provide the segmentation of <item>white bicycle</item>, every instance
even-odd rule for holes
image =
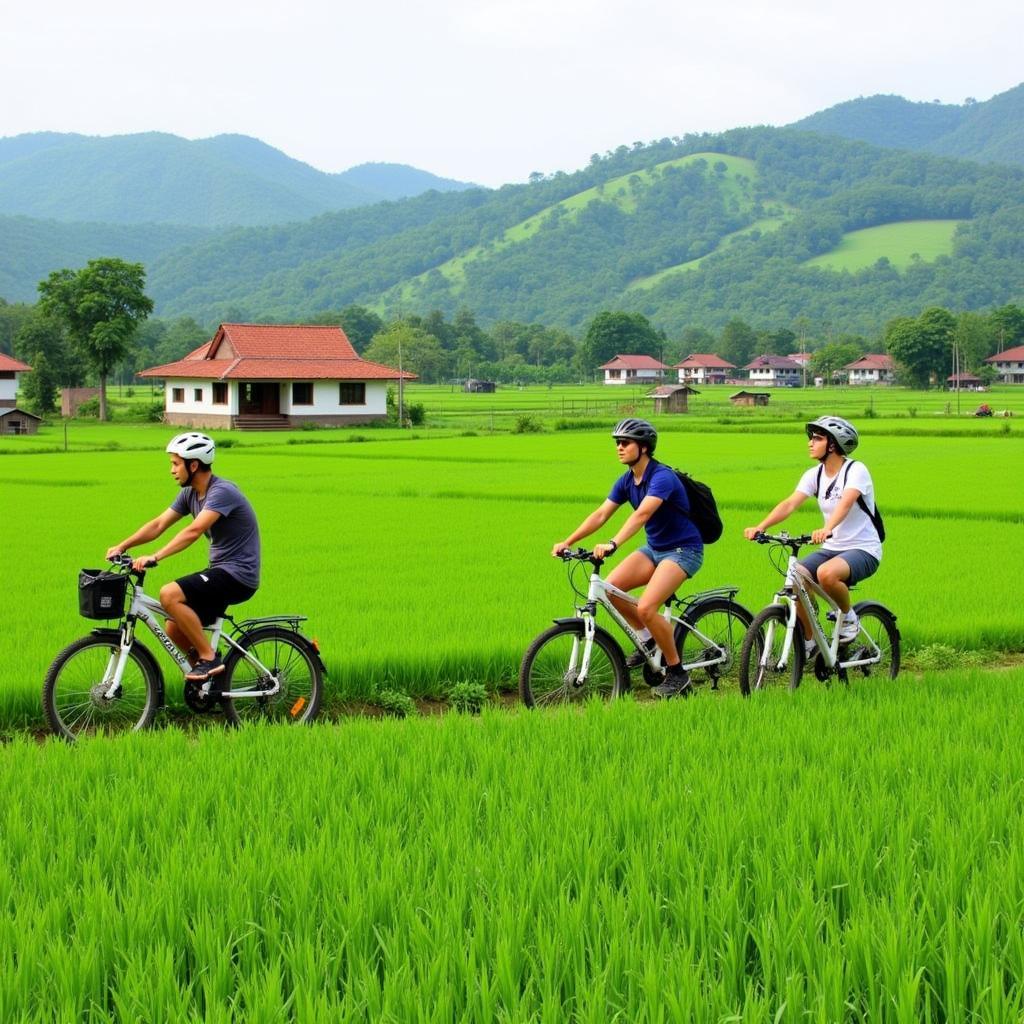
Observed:
[[[797,603],[806,611],[815,644],[814,672],[819,681],[826,682],[834,676],[847,684],[851,669],[862,675],[895,678],[900,668],[900,636],[894,613],[876,601],[862,601],[853,605],[860,622],[857,638],[847,643],[840,639],[838,605],[814,580],[798,569],[797,561],[800,548],[812,542],[810,535],[791,536],[784,531],[777,535],[758,534],[754,539],[757,543],[770,545],[784,557],[772,561],[786,580],[772,602],[754,617],[743,643],[739,661],[739,685],[744,696],[784,681],[792,690],[799,686],[806,660],[803,631],[797,616]],[[833,623],[830,636],[819,622],[817,600],[821,600],[829,610],[825,617]]]
[[[602,579],[599,571],[604,561],[583,548],[563,551],[560,558],[568,564],[570,585],[581,600],[574,617],[560,618],[532,641],[522,660],[519,677],[520,696],[528,707],[574,701],[593,693],[604,699],[615,699],[630,689],[630,677],[622,648],[613,636],[595,622],[598,608],[604,608],[644,657],[643,672],[645,681],[652,686],[664,681],[664,669],[662,652],[656,646],[652,654],[646,651],[636,632],[610,600],[611,594],[636,605],[638,599]],[[753,615],[734,599],[738,587],[721,587],[681,598],[669,597],[662,615],[673,624],[675,641],[682,664],[695,685],[709,681],[713,689],[734,681],[739,649]],[[579,585],[574,572],[586,562],[593,566],[586,591]]]
[[[184,677],[193,665],[160,626],[168,616],[158,601],[144,592],[145,571],[134,571],[130,555],[114,557],[114,571],[83,570],[79,578],[79,613],[93,620],[120,620],[116,627],[98,628],[61,650],[49,668],[42,691],[43,710],[54,733],[70,741],[86,735],[142,730],[151,726],[158,711],[164,707],[164,679],[155,655],[134,636],[137,622],[145,624]],[[260,718],[300,723],[312,722],[319,710],[325,671],[316,642],[300,632],[304,616],[286,615],[252,618],[236,622],[226,614],[207,627],[214,651],[223,644],[225,671],[204,682],[184,680],[184,701],[191,710],[201,714],[222,711],[230,724]]]

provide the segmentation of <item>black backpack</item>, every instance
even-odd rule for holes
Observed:
[[[885,542],[886,534],[883,517],[876,503],[874,513],[870,510],[863,495],[858,495],[857,504],[868,517],[875,529],[881,542]],[[842,488],[845,489],[846,482],[850,468],[856,460],[848,459],[843,471]],[[814,497],[818,498],[823,470],[823,466],[819,466],[815,487]],[[835,479],[825,494],[826,499],[835,485]]]
[[[693,478],[688,474],[678,469],[672,469],[682,483],[686,491],[689,502],[689,517],[697,528],[702,540],[706,544],[714,543],[722,536],[723,526],[712,491],[708,485]]]

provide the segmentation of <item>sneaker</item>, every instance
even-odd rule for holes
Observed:
[[[652,688],[652,693],[662,699],[668,699],[678,696],[686,696],[693,687],[688,673],[678,665],[667,667],[664,683]]]
[[[817,648],[815,640],[805,640],[804,643],[805,661],[810,661],[815,655]]]
[[[653,655],[657,649],[657,644],[653,637],[642,642],[642,646],[643,650],[637,649],[625,659],[626,666],[630,669],[641,667],[646,663],[648,655]]]
[[[199,661],[186,676],[186,680],[197,682],[205,682],[209,677],[217,675],[223,672],[225,668],[224,664],[220,656],[216,654],[212,659]]]
[[[849,643],[855,641],[859,633],[859,620],[855,612],[851,610],[843,619],[839,627],[839,638],[841,643]]]

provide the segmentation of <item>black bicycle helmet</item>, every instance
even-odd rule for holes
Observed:
[[[613,439],[626,438],[647,446],[648,456],[653,456],[657,442],[657,432],[653,425],[646,420],[635,418],[625,418],[618,423],[612,431]]]

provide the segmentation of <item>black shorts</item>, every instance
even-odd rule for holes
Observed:
[[[175,580],[184,594],[185,602],[199,617],[203,625],[209,625],[217,618],[223,615],[228,606],[246,601],[254,595],[257,590],[242,583],[225,570],[218,568],[208,568]]]

